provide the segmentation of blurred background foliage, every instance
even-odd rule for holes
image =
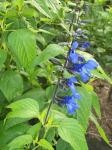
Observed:
[[[87,29],[92,46],[91,51],[95,56],[96,58],[108,73],[112,75],[112,1],[110,0],[87,0],[89,1],[85,1],[84,9],[86,14],[86,18],[83,17],[83,22],[87,25],[83,27],[86,29]]]

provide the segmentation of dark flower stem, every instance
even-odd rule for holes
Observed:
[[[63,78],[63,74],[66,67],[68,63],[68,59],[70,51],[71,50],[69,50],[67,54],[66,60],[64,64],[63,68],[61,72],[61,77],[59,78],[58,79],[54,93],[51,101],[49,104],[47,112],[45,117],[44,124],[45,125],[47,123],[49,115],[51,108],[52,105],[55,100],[57,93],[60,83],[60,82]],[[71,32],[75,17],[75,12],[73,15],[72,21],[69,27],[69,32]],[[78,24],[79,16],[78,19],[76,21]],[[69,38],[67,39],[69,39],[71,35],[69,35]],[[70,49],[69,44],[68,47]]]

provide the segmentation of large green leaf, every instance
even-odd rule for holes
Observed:
[[[32,89],[28,91],[25,93],[23,93],[25,94],[21,96],[22,100],[24,98],[30,98],[34,99],[38,102],[40,111],[42,109],[43,109],[44,106],[47,98],[46,97],[45,91],[41,88],[35,88],[33,89]]]
[[[23,149],[26,144],[30,144],[33,140],[33,139],[31,135],[25,134],[27,135],[22,135],[17,137],[8,144],[9,150],[13,150],[22,148]]]
[[[38,143],[40,147],[42,147],[48,150],[54,150],[51,144],[52,143],[50,143],[46,140],[45,139],[41,139]]]
[[[4,50],[0,49],[0,68],[1,68],[7,57],[7,54]]]
[[[26,117],[28,119],[35,118],[39,117],[39,106],[37,101],[29,98],[25,98],[27,99],[22,99],[10,104],[10,105],[7,106],[7,108],[11,108],[12,111],[8,113],[7,117],[5,118],[24,118],[26,121]]]
[[[11,71],[5,71],[2,75],[0,81],[0,89],[3,93],[7,99],[9,101],[10,101],[17,96],[20,96],[22,94],[23,90],[23,81],[21,76],[17,72]]]
[[[41,126],[41,123],[40,122],[36,124],[32,126],[31,126],[27,132],[27,134],[32,135],[33,138],[36,139],[38,138]]]
[[[35,0],[37,1],[33,0],[30,2],[31,5],[35,7],[38,11],[44,15],[49,18],[51,18],[51,14],[50,16],[48,7],[46,7],[45,3],[47,2],[42,0],[43,1],[38,0],[40,1]],[[44,7],[44,8],[43,9],[43,7]]]
[[[80,107],[77,111],[77,118],[80,123],[84,129],[86,132],[86,130],[88,126],[89,118],[91,110],[92,102],[92,95],[90,91],[83,87],[78,87],[77,90],[79,94],[80,92],[81,98],[78,102],[78,103]]]
[[[49,128],[46,134],[45,139],[49,142],[51,143],[55,138],[56,130],[55,128]]]
[[[58,132],[60,136],[63,140],[67,142],[72,146],[74,150],[88,150],[87,144],[86,141],[83,130],[82,129],[77,120],[70,118],[62,118],[64,119],[60,122],[60,126],[58,128]]]
[[[62,150],[60,149],[65,150],[73,150],[73,148],[66,142],[61,139],[59,139],[56,145],[56,150]]]
[[[40,13],[49,18],[53,18],[53,19],[58,15],[58,11],[60,8],[60,4],[62,3],[58,0],[52,1],[54,0],[34,0],[30,1],[30,4],[36,8]]]
[[[2,120],[0,123],[0,149],[4,148],[2,147],[5,146],[10,142],[16,137],[22,135],[26,133],[30,126],[28,124],[24,124],[16,125],[15,126],[8,129],[5,128],[4,123]]]
[[[6,129],[8,129],[16,125],[27,121],[29,119],[27,118],[21,118],[15,117],[17,118],[8,118],[5,120],[5,124],[4,124]]]
[[[47,46],[40,55],[36,58],[35,63],[35,65],[39,65],[46,62],[47,61],[51,58],[52,58],[60,54],[63,54],[64,52],[64,51],[63,47],[60,46],[56,44],[51,44]]]
[[[30,71],[34,69],[30,67],[34,67],[32,65],[34,58],[35,60],[36,54],[36,38],[35,36],[30,30],[26,29],[19,29],[15,31],[10,33],[8,37],[8,43],[9,47],[15,58],[15,62],[16,61],[18,65],[20,65],[29,71]]]

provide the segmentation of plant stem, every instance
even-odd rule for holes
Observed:
[[[51,107],[54,101],[59,87],[60,83],[60,82],[63,78],[64,69],[66,68],[68,61],[68,56],[69,58],[70,49],[67,54],[67,57],[62,70],[61,73],[61,78],[58,78],[58,79],[55,90],[53,96],[53,97],[50,103],[49,104],[47,112],[45,117],[44,124],[45,125],[47,123],[50,110],[51,110]],[[75,14],[73,14],[72,22],[71,23],[69,29],[69,33],[72,29],[72,27],[74,22]],[[69,37],[70,39],[70,36]],[[69,45],[68,46],[69,48]]]

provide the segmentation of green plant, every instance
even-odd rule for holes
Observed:
[[[30,150],[43,149],[54,150],[52,149],[61,150],[71,149],[78,150],[87,150],[88,148],[85,137],[89,121],[90,118],[97,127],[100,134],[105,141],[105,142],[109,144],[108,138],[106,136],[104,131],[99,124],[96,117],[101,118],[100,106],[98,98],[91,84],[91,82],[97,78],[104,79],[111,83],[112,83],[111,79],[106,74],[101,67],[95,60],[91,54],[80,50],[80,47],[86,48],[88,46],[87,41],[82,47],[80,44],[81,39],[77,38],[78,42],[74,38],[74,32],[80,27],[79,22],[84,12],[82,8],[84,4],[83,2],[77,2],[57,0],[14,0],[10,1],[6,1],[0,2],[0,78],[0,134],[0,149],[5,150],[25,149]],[[80,69],[75,69],[76,73],[74,74],[74,70],[73,65],[77,66],[81,64]],[[92,113],[92,107],[96,111],[96,116]],[[73,101],[79,99],[79,101]],[[67,110],[65,106],[69,109]]]

